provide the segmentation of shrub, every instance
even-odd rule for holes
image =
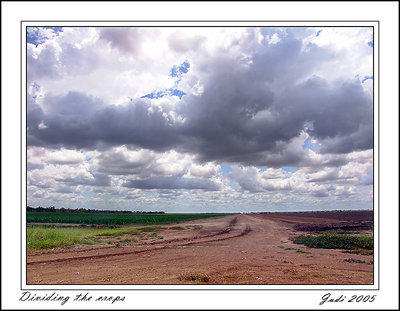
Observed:
[[[303,244],[312,248],[338,249],[366,249],[370,250],[373,249],[373,237],[369,236],[358,236],[344,235],[327,234],[323,235],[316,236],[310,235],[301,235],[293,239],[294,244]]]

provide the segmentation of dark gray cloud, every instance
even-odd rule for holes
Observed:
[[[337,169],[335,168],[320,176],[308,179],[307,178],[307,182],[320,182],[331,181],[335,181],[339,179],[339,174]]]
[[[66,186],[59,186],[61,187],[57,187],[54,191],[58,193],[75,193],[77,191],[76,187]]]
[[[147,189],[188,189],[186,190],[199,189],[209,191],[215,191],[220,190],[220,185],[219,185],[211,180],[206,179],[194,178],[188,178],[180,176],[156,176],[145,179],[131,180],[123,184],[123,186],[128,188]]]
[[[93,178],[89,178],[85,176],[69,177],[58,177],[60,178],[55,177],[54,179],[55,181],[64,183],[70,186],[82,185],[93,186],[106,187],[111,185],[111,179],[108,175],[100,173],[92,173]]]
[[[44,164],[40,163],[34,163],[27,161],[27,169],[28,171],[36,169],[42,169],[44,168]]]
[[[192,36],[182,39],[179,35],[178,37],[175,33],[170,36],[168,40],[168,44],[171,49],[178,52],[182,52],[184,53],[192,50],[196,51],[202,44],[206,39],[204,36]]]
[[[312,196],[320,198],[321,197],[326,197],[330,194],[325,190],[319,190],[314,192],[313,191]]]
[[[57,56],[58,54],[58,47],[54,44],[47,44],[42,47],[40,57],[36,57],[32,52],[29,52],[30,47],[28,45],[27,61],[27,65],[28,67],[27,76],[29,82],[33,77],[36,79],[42,77],[47,77],[53,79],[57,79],[61,77],[61,71],[62,67]]]
[[[252,62],[247,64],[238,59],[221,53],[197,65],[205,91],[200,96],[186,95],[176,107],[162,109],[152,105],[150,99],[133,101],[123,106],[106,106],[101,100],[82,93],[70,92],[64,96],[47,96],[42,109],[32,99],[28,99],[28,144],[49,147],[59,146],[88,149],[125,145],[159,151],[174,149],[179,151],[197,154],[200,161],[219,161],[243,163],[248,165],[297,166],[303,164],[305,153],[291,152],[290,142],[298,137],[304,129],[321,143],[320,153],[345,153],[372,148],[373,135],[372,102],[363,89],[360,81],[336,81],[332,83],[315,76],[308,78],[317,65],[332,59],[334,55],[328,50],[309,43],[305,52],[301,41],[289,32],[281,41],[275,44],[266,44],[252,55]],[[135,38],[133,30],[120,30],[104,28],[99,36],[126,52],[137,48],[133,42],[123,40],[125,32],[129,32],[129,38]],[[176,113],[184,118],[185,123],[175,123],[168,119],[166,109],[175,109]],[[117,165],[106,172],[116,174],[125,168]],[[135,165],[130,165],[130,170],[135,174]]]
[[[101,27],[99,37],[104,40],[110,43],[112,47],[119,49],[122,53],[136,53],[140,48],[142,37],[140,33],[138,28],[126,27],[107,27],[102,29]]]
[[[124,144],[130,144],[154,150],[165,150],[171,148],[175,145],[178,138],[176,130],[163,116],[161,110],[155,110],[149,111],[150,103],[144,99],[122,107],[116,106],[104,106],[101,100],[78,92],[70,92],[64,96],[48,97],[44,104],[46,112],[37,104],[32,103],[28,112],[28,145],[45,146],[63,146],[69,148],[77,148],[94,149],[100,145],[117,146]],[[39,123],[45,124],[47,128],[40,128]]]
[[[160,198],[167,199],[171,200],[174,200],[179,197],[182,196],[182,192],[181,190],[177,190],[173,189],[174,190],[168,189],[160,189],[158,192],[159,199]]]
[[[126,157],[123,153],[119,152],[103,152],[98,158],[98,171],[106,174],[113,175],[140,175],[144,170],[148,169],[152,161],[156,157],[147,151],[145,151],[141,156],[133,160]]]

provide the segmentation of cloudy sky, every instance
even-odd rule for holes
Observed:
[[[27,204],[32,206],[178,212],[230,212],[350,209],[372,209],[373,195],[373,29],[369,27],[256,28],[180,27],[121,28],[61,27],[45,28],[27,27]]]

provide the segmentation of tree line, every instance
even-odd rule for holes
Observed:
[[[163,211],[123,211],[105,210],[87,209],[83,208],[75,209],[60,208],[56,208],[53,206],[47,207],[43,207],[39,206],[35,208],[33,207],[27,206],[27,211],[32,212],[49,212],[80,213],[108,213],[129,214],[165,214],[165,212]]]

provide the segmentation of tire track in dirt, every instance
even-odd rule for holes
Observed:
[[[139,246],[151,245],[156,247],[138,250],[113,253],[90,255],[86,256],[68,257],[60,258],[56,259],[42,260],[27,262],[27,265],[62,262],[67,261],[71,261],[103,258],[108,257],[122,256],[127,255],[144,253],[145,252],[149,252],[166,249],[171,249],[183,246],[188,246],[213,242],[222,241],[239,237],[246,235],[252,230],[249,224],[245,224],[245,229],[236,234],[219,238],[213,238],[230,233],[238,223],[237,217],[234,217],[229,223],[227,227],[215,233],[202,236],[197,236],[166,241],[158,241],[132,246],[132,248]],[[125,247],[121,246],[115,246],[111,247],[93,248],[89,250],[99,251],[104,250],[118,250]],[[84,252],[88,252],[87,248],[86,250],[70,251],[61,254],[69,253]],[[189,242],[175,245],[169,245],[172,244],[189,240]],[[161,244],[170,244],[168,245],[159,245]]]
[[[163,244],[170,243],[181,242],[189,240],[196,240],[202,238],[212,237],[230,232],[235,224],[237,223],[237,216],[229,222],[227,227],[218,231],[214,233],[205,233],[190,237],[178,238],[160,241],[154,241],[141,243],[137,243],[133,246],[139,247],[151,245]],[[44,254],[48,255],[52,254],[56,255],[57,254],[78,253],[94,251],[105,250],[116,248],[125,247],[118,245],[107,245],[105,246],[101,246],[89,248],[78,249],[74,249],[60,250],[55,252],[49,253],[38,252],[36,253],[29,253],[29,257],[43,256]],[[29,262],[32,263],[34,262]]]

